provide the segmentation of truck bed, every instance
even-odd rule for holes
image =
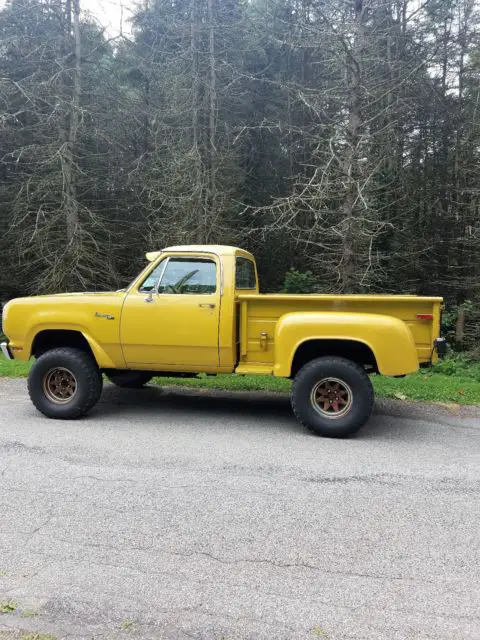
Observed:
[[[439,335],[442,298],[405,295],[323,295],[313,294],[303,295],[281,294],[250,294],[237,296],[239,324],[239,366],[236,372],[272,373],[275,346],[274,342],[275,328],[280,317],[287,313],[306,312],[342,312],[387,315],[400,319],[407,325],[415,341],[419,364],[430,362],[432,358],[432,345],[435,337]],[[427,318],[417,317],[423,315]]]

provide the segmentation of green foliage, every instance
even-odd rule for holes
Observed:
[[[423,2],[413,11],[403,13],[399,4],[372,0],[365,12],[337,1],[257,0],[134,3],[131,37],[109,41],[108,32],[81,12],[78,43],[64,0],[7,0],[0,8],[2,137],[0,160],[0,303],[18,295],[77,289],[102,289],[122,287],[141,267],[145,250],[178,243],[201,242],[236,243],[254,251],[259,261],[262,289],[293,293],[369,291],[442,295],[450,302],[444,317],[444,332],[455,349],[467,349],[480,358],[480,253],[479,233],[480,129],[476,115],[480,98],[479,2]],[[455,325],[459,309],[466,311],[465,337],[457,345]]]
[[[480,301],[475,302],[471,300],[467,300],[458,305],[447,305],[442,314],[442,335],[446,338],[449,345],[454,351],[461,352],[467,352],[466,359],[475,360],[480,360]],[[461,312],[464,316],[464,332],[463,339],[459,341],[457,334],[457,322]]]
[[[133,620],[127,619],[123,621],[121,626],[125,631],[129,631],[132,630],[135,625],[135,623]]]
[[[455,306],[448,306],[442,313],[442,334],[447,340],[450,346],[454,342],[455,338],[455,332],[456,324],[458,316],[458,308]]]
[[[480,362],[473,360],[466,354],[455,354],[439,362],[433,369],[434,372],[445,376],[452,376],[462,378],[466,378],[480,382]]]
[[[295,293],[304,294],[319,292],[319,283],[317,277],[309,270],[302,272],[292,268],[285,274],[283,289],[284,293]]]
[[[9,614],[15,612],[17,608],[17,603],[11,600],[6,601],[0,602],[0,614]]]

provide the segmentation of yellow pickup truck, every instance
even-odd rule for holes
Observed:
[[[20,298],[9,302],[3,312],[3,331],[9,341],[0,345],[5,356],[21,360],[36,359],[28,378],[30,398],[39,411],[51,418],[70,419],[85,415],[100,399],[104,373],[113,383],[122,387],[141,387],[154,376],[193,376],[200,373],[263,374],[292,379],[292,408],[299,421],[319,436],[344,437],[355,433],[370,418],[374,398],[369,373],[400,377],[436,360],[445,350],[445,341],[439,337],[442,299],[437,297],[374,295],[302,295],[260,294],[255,259],[248,251],[228,246],[178,246],[147,254],[148,264],[127,289],[110,293],[65,294]]]

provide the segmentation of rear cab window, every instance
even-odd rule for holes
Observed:
[[[257,277],[254,262],[246,257],[238,256],[236,260],[235,287],[238,290],[256,290],[257,286]]]

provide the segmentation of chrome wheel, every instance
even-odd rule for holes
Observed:
[[[68,369],[61,367],[57,367],[50,370],[45,376],[43,382],[43,390],[46,397],[55,404],[66,404],[72,401],[77,392],[77,380],[73,373]]]
[[[314,385],[311,394],[311,403],[315,410],[321,415],[330,419],[335,419],[343,417],[351,410],[353,402],[353,393],[350,387],[346,382],[337,378],[329,377],[321,380]]]

